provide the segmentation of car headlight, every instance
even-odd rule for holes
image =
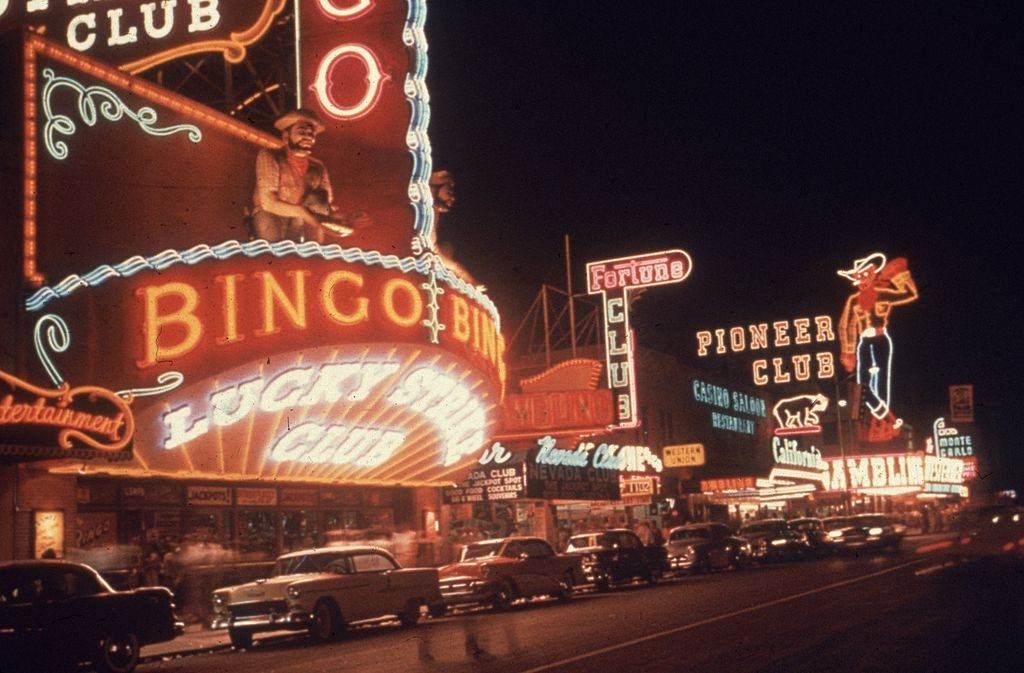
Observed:
[[[830,539],[837,539],[843,537],[843,532],[840,530],[832,530],[827,534]]]
[[[1000,520],[1000,516],[998,515],[992,517],[991,521],[993,524],[997,524]]]
[[[771,545],[776,546],[780,546],[785,545],[788,541],[787,539],[783,538],[780,538],[776,539],[772,539],[771,541]]]
[[[221,594],[213,594],[213,602],[215,606],[223,606],[226,602],[226,597]]]
[[[287,596],[293,599],[298,599],[301,593],[298,587],[293,586],[289,586],[286,590]]]
[[[880,535],[883,533],[883,529],[880,527],[873,527],[868,530],[869,535],[878,536],[876,535]]]

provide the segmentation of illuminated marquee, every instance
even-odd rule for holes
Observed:
[[[821,343],[828,343],[836,340],[831,316],[824,315],[811,318],[799,318],[709,330],[701,330],[696,333],[697,353],[699,357],[768,350]],[[756,358],[751,364],[752,380],[756,385],[783,384],[833,378],[835,371],[834,355],[827,350],[811,354],[797,354],[787,357]]]
[[[634,356],[635,350],[634,335],[629,322],[629,290],[682,282],[692,272],[692,259],[684,250],[670,250],[660,252],[588,263],[586,268],[588,293],[602,295],[605,330],[605,343],[608,384],[615,398],[616,425],[620,427],[635,427],[639,422],[637,405]]]
[[[826,460],[822,469],[809,469],[773,468],[770,479],[802,479],[818,482],[825,491],[853,491],[874,495],[896,495],[923,491],[931,484],[961,485],[964,480],[964,461],[923,454],[899,454],[893,455],[858,456]]]
[[[287,0],[106,0],[100,5],[87,0],[0,0],[0,29],[21,26],[42,27],[51,38],[60,40],[72,49],[136,73],[173,59],[201,52],[220,51],[228,62],[237,63],[244,59],[247,47],[261,38],[287,4]]]
[[[663,462],[649,447],[588,442],[580,442],[575,449],[564,449],[555,447],[556,440],[549,435],[537,440],[538,449],[533,462],[546,465],[560,466],[589,467],[614,470],[622,472],[645,473],[648,465],[658,473],[663,472]]]

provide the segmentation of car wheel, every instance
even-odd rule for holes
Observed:
[[[571,571],[567,571],[562,577],[559,583],[557,597],[559,600],[564,602],[569,600],[573,597],[574,587],[573,576]]]
[[[731,567],[736,570],[740,570],[744,567],[744,563],[739,553],[737,552],[732,555],[730,562]]]
[[[139,642],[137,637],[133,632],[111,634],[103,638],[100,643],[100,647],[94,665],[98,673],[131,673],[138,663],[140,654]]]
[[[433,618],[440,618],[445,616],[447,612],[447,606],[443,603],[433,603],[428,606],[428,614]]]
[[[315,642],[324,642],[332,640],[337,636],[342,625],[340,615],[334,605],[326,600],[321,600],[314,606],[313,617],[308,629],[310,635]]]
[[[697,565],[697,570],[698,574],[709,574],[712,572],[713,568],[710,556],[705,554],[699,558]]]
[[[492,600],[492,605],[494,609],[502,611],[510,609],[516,597],[516,590],[508,580],[504,580],[501,584]]]
[[[415,600],[410,600],[406,605],[405,609],[398,615],[400,621],[403,627],[413,627],[418,623],[421,615],[420,602]]]
[[[608,592],[611,587],[609,579],[606,577],[602,577],[595,582],[595,587],[596,591],[601,592]]]
[[[253,639],[253,633],[249,631],[229,629],[229,636],[232,646],[236,649],[248,649],[252,647]]]
[[[652,587],[657,585],[661,582],[663,578],[663,574],[661,570],[651,568],[648,572],[646,578],[647,585]]]

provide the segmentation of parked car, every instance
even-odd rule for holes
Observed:
[[[716,569],[729,567],[740,568],[751,559],[751,544],[740,536],[733,535],[729,527],[720,523],[700,523],[677,527],[670,530],[666,546],[670,570],[674,572],[688,571],[695,573],[706,573]]]
[[[11,562],[0,565],[0,669],[7,670],[44,671],[65,668],[87,660],[101,673],[130,673],[138,664],[141,646],[173,639],[184,631],[184,624],[176,619],[172,593],[164,587],[141,588],[129,591],[116,591],[92,568],[83,564],[54,560]]]
[[[811,549],[805,534],[789,526],[784,519],[766,519],[744,525],[739,531],[738,535],[747,539],[751,543],[753,559],[760,561],[771,561],[790,560],[802,558],[809,554]]]
[[[463,548],[460,561],[440,568],[440,588],[445,606],[481,604],[490,605],[497,609],[508,609],[516,599],[545,595],[553,596],[565,601],[572,597],[574,586],[585,581],[581,556],[577,554],[556,554],[550,544],[542,538],[516,536],[475,542]]]
[[[669,569],[666,549],[659,544],[644,545],[637,534],[627,529],[608,529],[604,531],[574,535],[570,538],[566,551],[570,553],[579,553],[582,558],[582,569],[587,581],[592,584],[600,591],[608,590],[611,585],[641,579],[652,585],[656,584]]]
[[[860,514],[848,517],[833,517],[823,520],[827,533],[828,544],[834,551],[841,552],[874,549],[888,549],[894,551],[898,550],[906,529],[904,525],[891,517],[881,514]]]
[[[806,517],[802,518],[792,519],[787,522],[791,528],[805,535],[807,539],[807,544],[814,553],[820,556],[830,550],[827,540],[827,533],[821,519],[813,517]]]
[[[272,577],[217,590],[213,594],[215,615],[214,628],[228,628],[231,643],[237,648],[250,647],[255,633],[277,630],[306,630],[316,642],[331,640],[342,632],[348,624],[397,617],[403,626],[413,626],[419,621],[422,606],[437,609],[441,602],[436,568],[403,569],[388,551],[371,545],[307,550],[285,554],[277,559]]]

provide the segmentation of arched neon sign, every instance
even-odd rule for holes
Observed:
[[[345,44],[334,48],[321,60],[314,83],[311,87],[316,94],[323,109],[331,116],[338,119],[355,119],[363,116],[371,110],[379,99],[382,89],[382,82],[388,78],[382,73],[381,66],[376,56],[370,49],[358,44]],[[348,57],[360,60],[366,68],[367,74],[366,79],[367,87],[363,97],[354,105],[345,108],[337,102],[331,91],[332,75],[337,64]]]
[[[358,0],[352,5],[344,8],[336,6],[332,0],[318,0],[321,11],[328,16],[334,19],[341,20],[345,20],[355,18],[361,15],[370,9],[373,5],[373,0]]]

